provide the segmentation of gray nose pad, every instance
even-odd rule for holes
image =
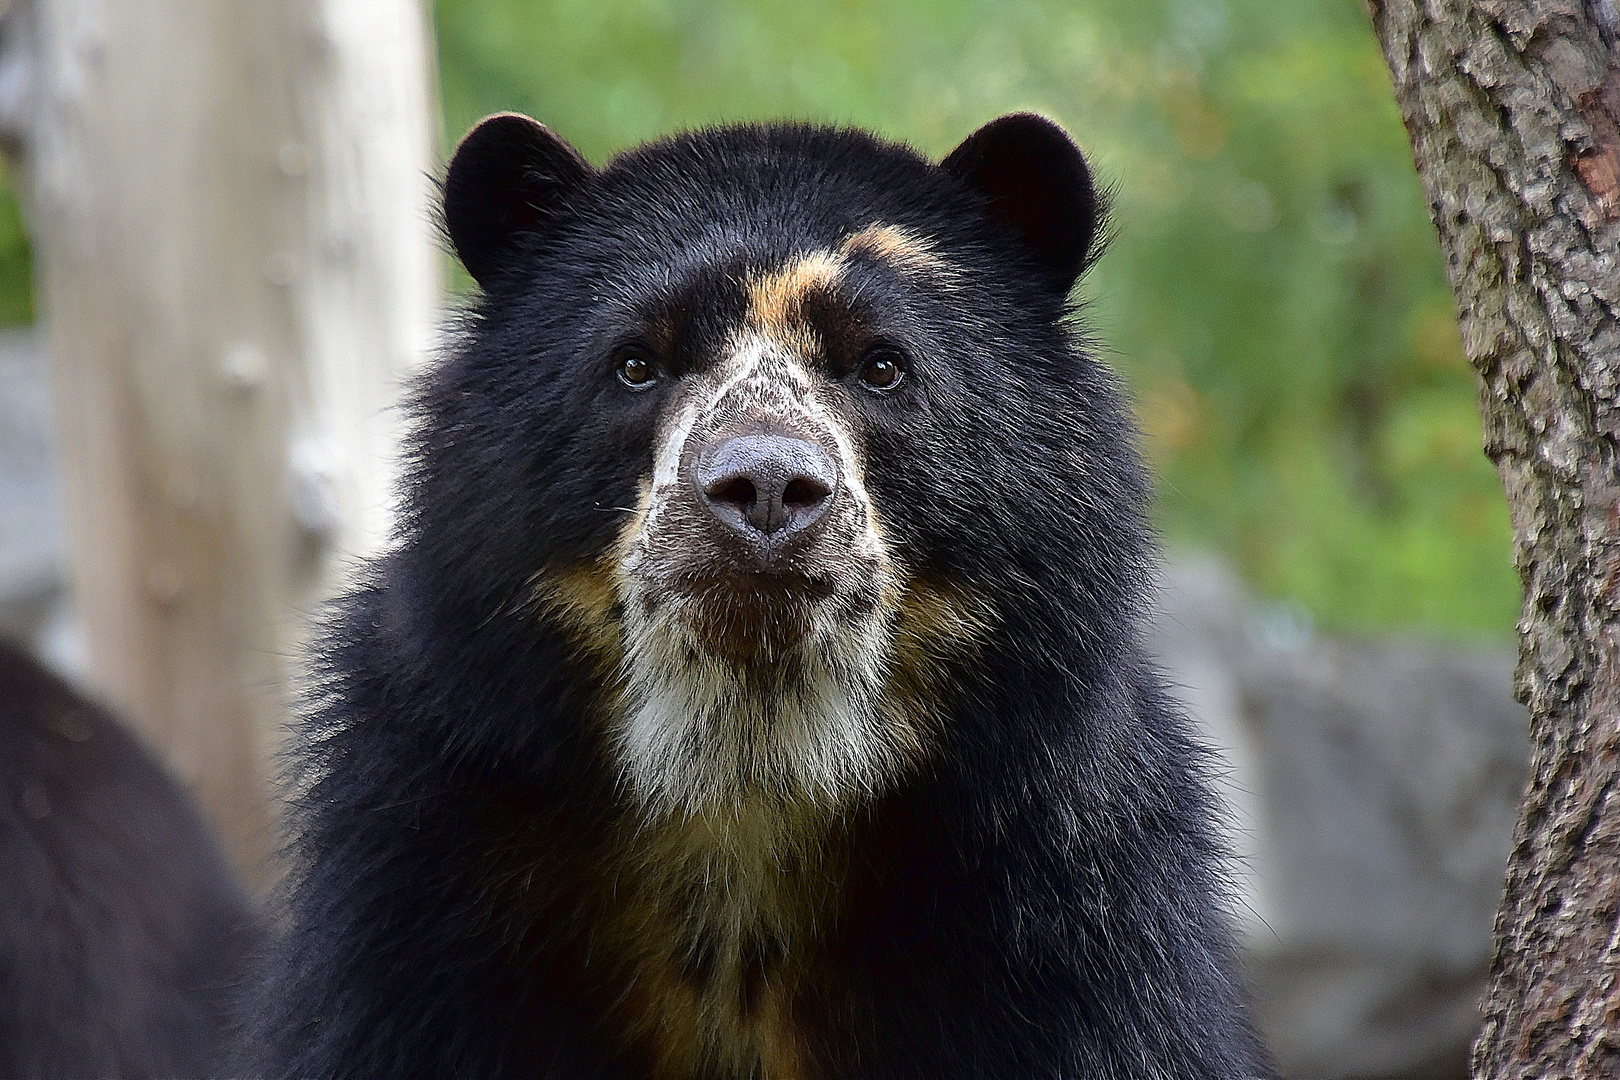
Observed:
[[[804,439],[775,435],[750,435],[730,438],[701,451],[695,466],[694,480],[705,505],[724,525],[752,540],[803,529],[820,519],[832,502],[838,479],[834,462],[820,446]]]

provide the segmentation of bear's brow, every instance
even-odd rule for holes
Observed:
[[[798,258],[780,269],[750,277],[748,284],[749,322],[760,330],[781,340],[787,340],[803,327],[805,301],[810,295],[831,293],[842,280],[848,263],[844,255],[819,249]]]
[[[800,255],[778,269],[750,275],[747,282],[748,318],[753,326],[785,341],[803,330],[809,304],[818,298],[826,298],[848,291],[850,272],[855,259],[872,259],[906,275],[923,276],[946,284],[956,275],[956,268],[925,238],[905,227],[876,221],[846,236],[835,248],[814,250]]]
[[[865,255],[892,266],[901,271],[947,277],[954,274],[955,269],[949,261],[943,257],[929,240],[904,226],[875,222],[844,238],[839,247],[841,253],[856,256]]]

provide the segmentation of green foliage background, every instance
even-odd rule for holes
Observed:
[[[845,0],[828,3],[758,0],[436,0],[446,130],[454,135],[482,113],[516,107],[546,120],[598,162],[621,147],[684,125],[787,115],[867,125],[939,156],[978,124],[1010,109],[1036,108],[1065,122],[1115,193],[1117,240],[1083,287],[1091,319],[1132,387],[1161,482],[1161,525],[1172,543],[1219,547],[1267,592],[1296,600],[1324,624],[1356,630],[1415,624],[1461,635],[1507,634],[1518,606],[1503,493],[1480,447],[1474,387],[1405,135],[1361,0]]]
[[[1402,126],[1361,0],[482,0],[435,0],[447,146],[478,115],[515,108],[543,118],[598,163],[623,146],[678,128],[718,121],[789,116],[866,125],[939,156],[980,123],[1010,109],[1037,109],[1063,121],[1114,190],[1116,242],[1081,287],[1090,320],[1132,389],[1161,484],[1160,523],[1172,544],[1218,547],[1268,593],[1297,601],[1323,625],[1360,631],[1412,625],[1457,635],[1506,635],[1516,619],[1518,590],[1501,487],[1481,452],[1474,386]],[[0,197],[0,322],[30,318],[25,244],[13,201]]]

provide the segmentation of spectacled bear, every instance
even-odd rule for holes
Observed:
[[[0,642],[0,1076],[22,1080],[205,1076],[223,1071],[230,1051],[231,1003],[261,931],[255,911],[188,798],[143,748],[111,717],[15,646]]]
[[[939,164],[863,132],[787,123],[682,133],[621,154],[600,171],[536,121],[509,113],[484,120],[453,154],[442,213],[453,247],[481,288],[457,336],[418,392],[398,545],[338,607],[295,762],[287,935],[258,1008],[264,1072],[293,1077],[814,1078],[1238,1078],[1269,1074],[1246,1015],[1223,904],[1222,857],[1202,752],[1144,654],[1142,625],[1151,583],[1146,483],[1116,380],[1073,339],[1067,294],[1094,251],[1099,205],[1084,159],[1060,128],[1034,115],[1009,115],[977,131]]]

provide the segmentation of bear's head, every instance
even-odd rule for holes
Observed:
[[[1112,381],[1072,345],[1064,323],[1067,294],[1093,252],[1099,208],[1083,157],[1059,127],[1033,114],[1008,115],[977,131],[939,164],[860,132],[803,126],[735,127],[681,135],[628,152],[598,171],[542,124],[510,113],[485,119],[459,145],[444,183],[444,222],[457,254],[481,287],[458,346],[424,391],[408,530],[433,554],[443,603],[477,622],[515,612],[561,635],[601,690],[609,746],[630,790],[652,807],[689,810],[764,790],[838,806],[879,789],[929,752],[965,669],[1010,619],[1041,620],[1032,610],[1078,583],[1126,572],[1132,532],[1139,487]]]

